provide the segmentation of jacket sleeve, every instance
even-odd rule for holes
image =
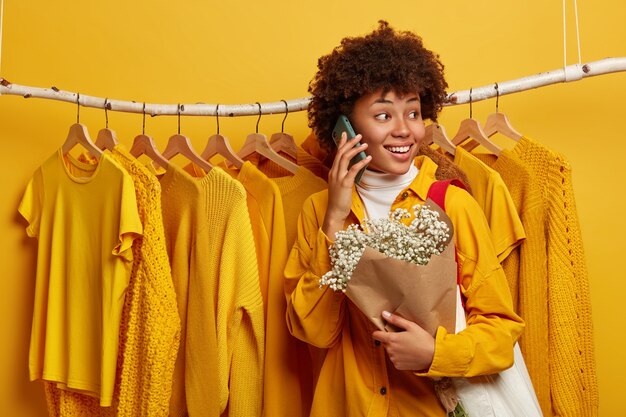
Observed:
[[[340,336],[345,314],[346,302],[345,295],[340,292],[335,292],[328,287],[320,288],[319,278],[331,269],[331,265],[328,247],[333,244],[322,231],[320,225],[323,221],[325,205],[314,202],[313,195],[305,202],[298,220],[297,238],[291,251],[285,269],[285,291],[287,299],[287,310],[286,317],[288,328],[292,335],[312,345],[322,348],[328,348],[337,342]]]
[[[450,187],[446,197],[446,211],[453,222],[460,267],[461,292],[465,299],[465,307],[467,327],[457,334],[449,334],[443,327],[439,327],[436,334],[435,351],[433,361],[427,373],[417,373],[422,376],[442,376],[465,377],[497,373],[509,368],[513,363],[513,348],[524,327],[523,321],[513,310],[512,301],[506,278],[497,258],[486,220],[479,206],[466,192],[455,187]]]

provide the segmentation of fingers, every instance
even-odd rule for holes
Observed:
[[[358,154],[365,151],[368,146],[366,143],[358,143],[363,138],[360,134],[349,140],[347,140],[346,132],[343,132],[340,140],[331,171],[329,173],[329,180],[332,176],[332,179],[343,187],[351,188],[355,178],[359,171],[367,165],[371,160],[371,156],[367,156],[363,159],[351,166],[350,165],[351,160]]]
[[[383,344],[383,345],[387,343],[389,339],[389,333],[383,331],[377,330],[372,333],[373,340],[377,340]]]
[[[415,324],[414,322],[405,319],[400,316],[391,313],[387,311],[383,311],[382,316],[387,322],[395,326],[404,330],[407,330]]]

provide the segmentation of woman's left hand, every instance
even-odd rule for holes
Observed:
[[[434,356],[435,344],[435,339],[430,334],[417,324],[401,317],[387,312],[383,312],[383,318],[389,323],[405,331],[393,332],[375,331],[372,335],[374,339],[380,341],[385,348],[391,361],[398,370],[425,371],[429,369]]]

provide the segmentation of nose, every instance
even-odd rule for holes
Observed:
[[[395,137],[403,137],[401,138],[407,137],[410,133],[410,131],[407,122],[404,118],[399,117],[395,119],[395,122],[392,134]]]

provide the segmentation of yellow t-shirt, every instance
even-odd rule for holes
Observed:
[[[28,222],[27,233],[38,240],[38,253],[35,298],[29,359],[30,378],[56,382],[58,386],[98,397],[102,406],[111,405],[116,372],[119,324],[133,259],[131,247],[134,239],[141,235],[142,231],[132,179],[109,155],[104,154],[97,165],[81,163],[58,149],[35,173],[29,183],[18,210]]]
[[[384,416],[420,415],[425,416],[444,416],[445,412],[438,400],[429,377],[446,376],[471,376],[499,372],[511,366],[513,361],[513,345],[523,329],[523,323],[513,310],[505,276],[497,259],[487,224],[481,209],[468,193],[456,187],[450,187],[446,195],[446,211],[453,223],[460,265],[461,291],[466,298],[467,328],[458,334],[448,334],[442,326],[437,331],[434,357],[430,369],[423,374],[397,370],[389,360],[383,348],[374,342],[371,335],[376,328],[342,292],[335,293],[329,287],[319,289],[319,278],[331,269],[328,238],[321,230],[328,199],[328,191],[313,194],[304,205],[298,224],[298,236],[290,254],[285,273],[288,300],[287,319],[291,333],[310,344],[328,349],[315,390],[311,416],[320,417],[355,415]],[[414,205],[424,202],[430,185],[435,181],[436,163],[422,155],[414,160],[420,171],[414,181],[393,201],[392,208],[404,208],[410,211]],[[364,216],[363,205],[357,192],[353,190],[352,209],[345,225],[362,222]]]
[[[483,211],[486,218],[493,237],[493,241],[498,259],[501,263],[526,237],[522,223],[508,189],[498,172],[488,166],[463,148],[458,145],[454,157],[454,163],[465,172],[472,191],[472,195]]]

